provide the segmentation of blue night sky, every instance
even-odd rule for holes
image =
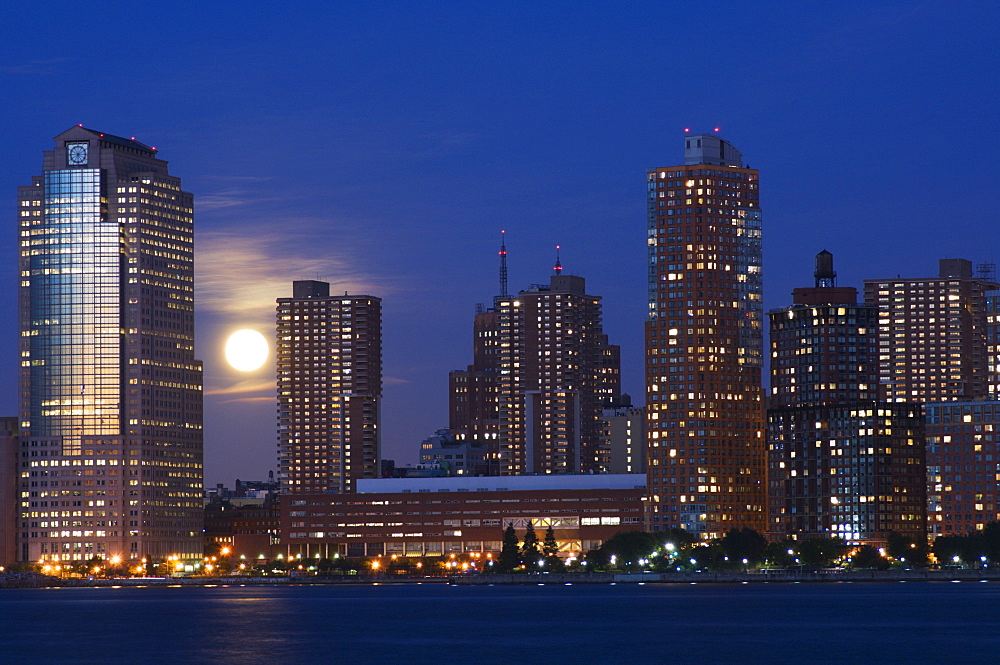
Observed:
[[[276,466],[274,366],[245,375],[228,368],[221,353],[227,335],[247,326],[273,337],[275,298],[290,295],[292,279],[325,279],[336,289],[382,296],[384,312],[383,456],[415,463],[419,441],[447,423],[447,372],[470,363],[473,307],[496,294],[498,231],[507,229],[511,289],[547,281],[557,243],[567,272],[586,276],[589,292],[604,297],[605,330],[622,348],[624,389],[642,403],[642,328],[645,312],[645,170],[682,162],[683,129],[721,131],[761,173],[766,310],[787,305],[792,287],[811,285],[814,254],[825,248],[834,253],[842,287],[873,277],[935,275],[938,257],[996,260],[997,128],[1000,5],[994,2],[726,2],[702,3],[240,2],[91,2],[3,3],[0,48],[0,120],[7,136],[0,166],[0,217],[7,220],[7,242],[0,243],[0,302],[7,313],[0,326],[0,414],[16,414],[16,186],[30,183],[53,136],[76,124],[153,144],[196,198],[198,356],[205,360],[206,484],[261,477]]]

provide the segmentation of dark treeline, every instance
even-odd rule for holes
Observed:
[[[931,563],[931,552],[925,543],[890,533],[885,546],[878,548],[868,545],[851,545],[838,538],[813,538],[797,540],[770,541],[763,535],[749,528],[731,530],[722,537],[706,541],[689,532],[679,529],[655,532],[630,531],[617,533],[598,549],[587,552],[584,557],[561,560],[555,553],[555,541],[549,528],[545,546],[540,551],[534,530],[530,525],[521,542],[512,525],[508,525],[504,531],[503,550],[492,572],[564,571],[685,572],[695,570],[740,570],[766,568],[799,569],[817,569],[835,567],[884,570],[893,567],[924,567]],[[957,555],[963,563],[980,562],[979,556],[986,556],[987,560],[1000,562],[1000,524],[995,524],[980,533],[959,537],[939,538],[932,552],[940,563],[951,563]],[[985,550],[987,541],[993,543],[993,550]]]

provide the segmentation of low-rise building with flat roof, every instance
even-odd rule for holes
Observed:
[[[530,521],[541,541],[550,525],[564,557],[576,556],[598,546],[620,531],[642,530],[645,495],[645,476],[640,474],[553,474],[529,476],[410,478],[360,480],[354,495],[318,494],[281,496],[281,532],[287,558],[385,556],[432,557],[476,553],[499,555],[504,529],[512,524],[521,539]]]

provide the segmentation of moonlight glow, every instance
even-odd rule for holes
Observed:
[[[243,329],[232,334],[227,341],[225,348],[226,359],[232,367],[240,371],[253,371],[261,367],[267,358],[268,352],[268,344],[263,335],[255,330]]]

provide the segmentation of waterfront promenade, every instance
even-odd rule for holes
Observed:
[[[922,569],[881,571],[868,570],[786,571],[744,571],[647,573],[534,573],[482,575],[478,574],[424,577],[388,576],[242,576],[211,578],[206,577],[91,579],[62,579],[46,575],[0,574],[0,588],[53,587],[134,587],[157,586],[266,586],[299,585],[390,584],[515,585],[564,584],[680,584],[708,583],[727,584],[762,583],[905,582],[934,581],[1000,581],[1000,568],[923,570]]]

